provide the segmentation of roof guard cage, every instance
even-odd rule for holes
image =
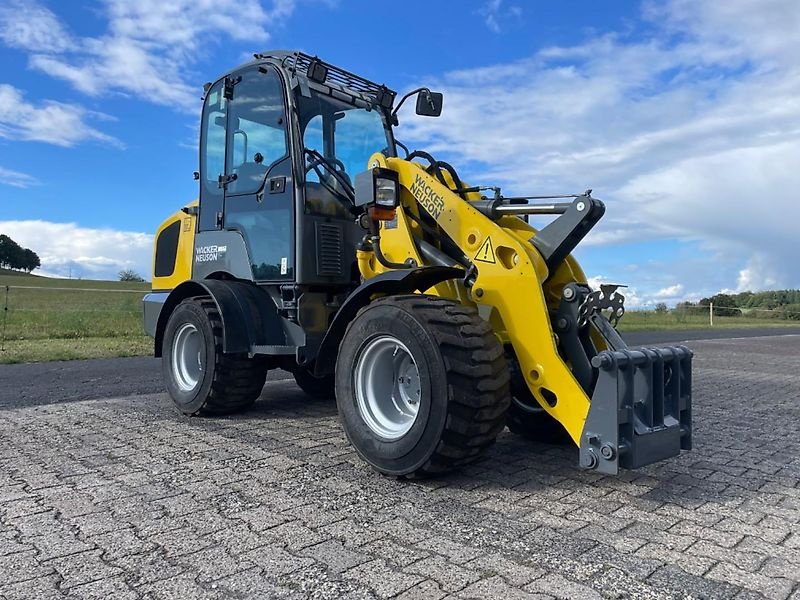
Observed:
[[[325,80],[326,85],[332,83],[339,87],[351,90],[365,97],[371,98],[378,104],[387,109],[391,108],[397,93],[381,84],[377,84],[343,69],[301,52],[266,52],[253,55],[258,59],[274,59],[280,61],[285,69],[297,74],[309,75],[312,66],[320,65],[328,71]]]

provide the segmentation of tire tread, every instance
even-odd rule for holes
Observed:
[[[375,301],[394,305],[407,312],[412,312],[426,327],[438,344],[445,367],[448,385],[447,418],[438,445],[425,464],[406,477],[430,475],[449,471],[474,461],[493,445],[498,435],[504,428],[510,401],[510,376],[503,349],[489,324],[480,317],[476,309],[446,298],[416,294],[384,297]]]

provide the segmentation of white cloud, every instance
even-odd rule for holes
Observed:
[[[280,22],[292,13],[295,0],[274,0],[271,10],[265,10],[259,0],[102,0],[103,12],[108,21],[107,30],[97,37],[79,37],[72,35],[53,13],[35,3],[15,0],[10,9],[0,11],[0,37],[7,45],[30,51],[29,66],[50,75],[66,81],[83,93],[94,96],[110,93],[129,95],[151,102],[191,111],[196,110],[201,94],[200,86],[192,83],[191,67],[212,52],[225,38],[261,45],[269,39],[267,24]],[[42,37],[48,31],[56,43],[43,43]]]
[[[781,275],[776,272],[775,265],[770,263],[769,257],[761,252],[753,256],[748,262],[746,267],[740,271],[737,281],[736,292],[750,291],[768,289],[774,289],[781,286]]]
[[[681,296],[684,290],[684,286],[681,284],[677,284],[670,286],[666,287],[659,290],[655,293],[655,298],[668,299],[672,299],[677,298]]]
[[[39,50],[43,48],[49,48],[51,52],[59,52],[67,50],[73,46],[73,42],[67,32],[54,13],[48,9],[37,4],[18,0],[11,0],[4,6],[0,6],[0,40],[10,47],[27,50]]]
[[[106,115],[89,111],[77,105],[45,100],[37,105],[25,100],[23,93],[12,85],[0,84],[0,104],[3,108],[0,112],[0,137],[11,140],[38,141],[68,147],[84,141],[94,141],[121,146],[120,142],[111,136],[105,134],[87,124],[86,118],[109,119]]]
[[[0,166],[0,184],[8,185],[13,187],[22,188],[30,187],[39,183],[37,179],[30,175]]]
[[[42,271],[53,275],[78,277],[88,279],[116,279],[119,271],[125,269],[133,269],[148,280],[150,276],[153,235],[143,233],[82,227],[74,223],[57,223],[39,220],[23,220],[19,221],[0,221],[0,232],[8,235],[24,247],[32,248],[39,256],[42,264]]]
[[[519,18],[522,14],[522,9],[516,5],[504,5],[503,0],[488,0],[478,9],[477,14],[483,17],[487,28],[494,33],[501,33],[503,27],[501,25],[511,19]]]
[[[800,206],[792,196],[800,184],[800,35],[800,13],[794,0],[732,0],[723,3],[675,1],[646,5],[644,15],[653,21],[644,39],[613,32],[588,38],[581,45],[548,48],[517,62],[449,73],[431,84],[445,91],[445,111],[440,119],[411,119],[401,125],[397,136],[458,163],[471,184],[501,183],[510,193],[574,193],[590,187],[606,202],[608,212],[586,243],[599,244],[646,241],[661,238],[702,241],[707,251],[733,253],[739,265],[722,273],[711,266],[703,275],[710,292],[735,285],[737,274],[758,253],[773,275],[753,283],[800,287],[800,263],[794,259]]]

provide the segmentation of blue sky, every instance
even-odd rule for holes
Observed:
[[[795,0],[733,0],[703,3],[680,0],[633,2],[527,2],[504,0],[383,3],[338,0],[89,0],[82,2],[2,0],[0,8],[0,210],[0,230],[40,253],[46,273],[111,278],[123,267],[148,273],[152,232],[164,217],[195,196],[196,132],[202,84],[247,59],[252,52],[272,48],[299,48],[401,91],[424,83],[445,92],[445,111],[440,119],[416,118],[408,111],[397,137],[452,162],[469,182],[500,185],[510,193],[571,193],[590,188],[607,203],[607,215],[577,253],[592,281],[628,283],[629,304],[671,303],[720,291],[800,286],[797,246],[800,206],[793,196],[800,187],[800,9]]]

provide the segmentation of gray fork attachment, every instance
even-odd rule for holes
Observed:
[[[691,350],[683,346],[630,350],[613,325],[624,313],[624,298],[617,291],[617,286],[605,285],[595,292],[585,285],[572,283],[565,286],[559,308],[553,316],[561,351],[572,366],[574,376],[592,399],[580,442],[580,466],[603,473],[616,474],[620,468],[636,468],[679,454],[682,449],[691,450]],[[590,338],[591,328],[605,340],[608,350],[596,352]],[[601,312],[608,311],[610,321]]]
[[[609,474],[616,474],[620,468],[636,468],[677,455],[683,450],[691,450],[691,369],[692,351],[683,346],[674,347],[613,350],[602,351],[592,358],[592,366],[598,369],[599,373],[580,444],[580,463],[582,467]]]

